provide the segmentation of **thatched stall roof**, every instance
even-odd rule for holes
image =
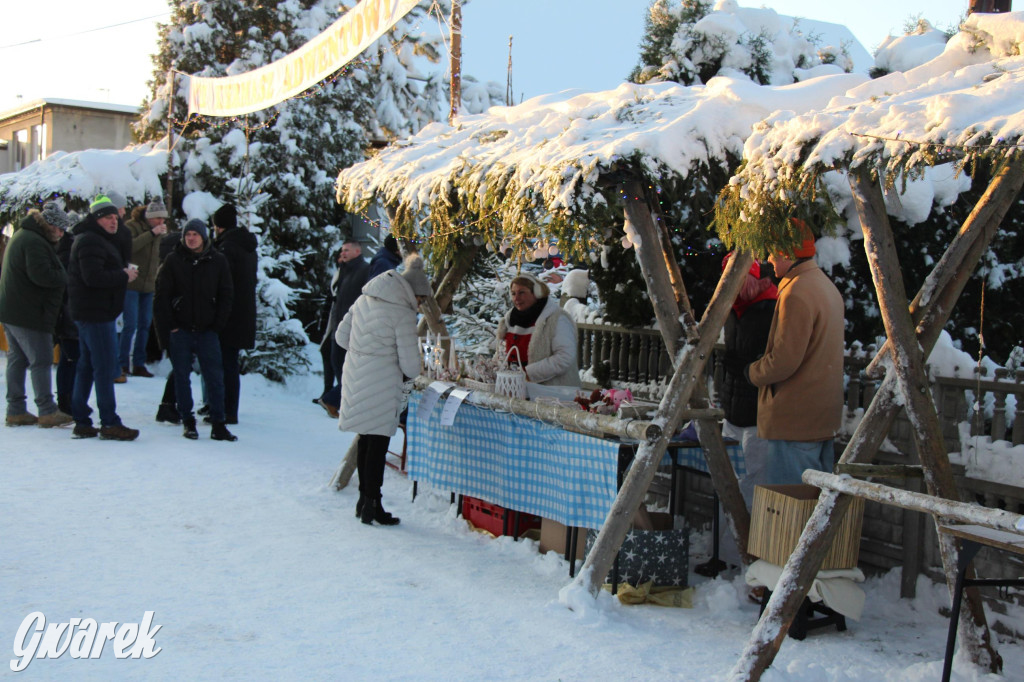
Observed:
[[[714,78],[706,86],[684,87],[674,84],[638,85],[624,84],[613,90],[593,93],[571,91],[535,98],[514,107],[493,107],[484,114],[460,117],[454,127],[435,123],[407,141],[389,147],[371,159],[342,171],[338,179],[338,200],[355,212],[376,201],[394,211],[393,229],[402,236],[427,239],[434,251],[451,251],[456,237],[475,237],[496,244],[507,238],[521,246],[524,238],[557,238],[564,253],[585,249],[590,236],[623,219],[615,187],[618,178],[628,173],[656,191],[686,197],[711,173],[728,174],[737,166],[744,142],[757,122],[780,107],[804,112],[826,106],[831,99],[866,81],[862,75],[836,74],[786,86],[761,86],[735,78]]]
[[[828,232],[843,221],[851,193],[845,172],[865,170],[888,190],[904,188],[906,183],[946,164],[957,172],[980,160],[1002,160],[1019,153],[1024,124],[1024,59],[1024,11],[1004,14],[972,14],[939,57],[910,71],[893,73],[856,87],[821,110],[802,113],[779,111],[757,125],[743,148],[743,165],[723,194],[716,222],[725,244],[761,253],[766,243],[792,239],[785,231],[791,216],[809,218]]]

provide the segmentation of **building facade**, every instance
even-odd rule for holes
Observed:
[[[17,172],[57,151],[71,152],[89,149],[121,149],[133,143],[131,126],[138,117],[139,109],[134,106],[49,98],[44,98],[27,103],[0,113],[0,173]]]

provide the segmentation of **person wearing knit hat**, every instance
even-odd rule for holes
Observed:
[[[182,240],[164,260],[157,275],[154,310],[157,331],[162,347],[167,349],[172,364],[176,407],[184,429],[183,436],[194,441],[198,436],[190,379],[193,362],[198,360],[206,391],[207,405],[212,426],[211,439],[231,442],[238,439],[226,427],[224,378],[219,336],[225,329],[233,303],[234,292],[228,261],[222,253],[210,247],[207,228],[202,220],[194,219],[187,222],[182,231]]]
[[[425,271],[423,260],[418,254],[411,254],[405,259],[402,275],[411,286],[414,294],[418,297],[427,297],[431,295],[431,290],[429,281]]]
[[[131,260],[138,270],[138,277],[128,285],[124,303],[123,322],[119,340],[119,363],[125,378],[129,375],[152,379],[153,375],[146,367],[146,349],[152,317],[156,278],[159,265],[159,253],[161,240],[168,230],[165,221],[167,212],[160,198],[156,198],[148,205],[137,206],[132,210],[131,217],[125,224],[131,239]]]
[[[496,331],[494,343],[497,349],[495,359],[503,363],[510,354],[512,363],[518,361],[524,368],[528,381],[552,386],[580,386],[577,350],[577,329],[575,323],[551,295],[547,285],[531,274],[524,272],[510,281],[509,290],[513,305],[512,309],[503,316]]]
[[[777,302],[763,356],[746,366],[745,373],[750,383],[758,387],[757,436],[769,442],[762,483],[766,485],[800,483],[802,472],[807,469],[831,472],[834,458],[834,437],[840,426],[843,407],[844,301],[837,288],[814,261],[814,236],[805,222],[793,218],[793,223],[802,238],[801,243],[791,254],[773,253],[768,259],[780,279]]]
[[[257,317],[256,291],[258,283],[258,240],[254,234],[237,224],[234,205],[226,204],[214,214],[215,235],[212,246],[227,259],[233,287],[233,301],[227,323],[219,336],[225,387],[225,415],[227,424],[237,424],[239,417],[240,389],[241,385],[239,356],[242,349],[255,349]]]
[[[198,219],[190,219],[185,225],[182,230],[182,235],[181,237],[182,243],[186,243],[186,240],[188,233],[193,232],[199,234],[204,245],[208,242],[209,238],[208,228],[202,220]]]
[[[384,510],[381,501],[381,489],[389,440],[396,433],[412,379],[420,374],[421,363],[416,330],[417,309],[431,292],[421,256],[411,255],[406,261],[404,273],[389,270],[368,281],[338,326],[334,339],[345,352],[338,423],[339,430],[357,434],[357,465],[360,493],[355,512],[364,524],[396,525],[400,520]]]
[[[108,196],[101,194],[95,197],[89,206],[89,213],[91,217],[100,218],[109,215],[119,215],[119,211],[117,207]]]
[[[224,230],[229,230],[237,228],[237,208],[232,204],[225,204],[215,211],[212,217],[212,222],[215,227]]]
[[[53,335],[61,308],[67,276],[54,247],[61,235],[59,223],[66,223],[66,216],[56,204],[48,203],[44,206],[45,214],[35,209],[30,210],[7,244],[0,274],[0,322],[4,326],[8,342],[6,374],[6,426],[39,425],[47,428],[70,423],[72,417],[58,409],[52,394]],[[31,380],[38,417],[27,410],[26,373]]]
[[[127,198],[119,192],[115,191],[109,191],[104,193],[119,211],[119,217],[124,218],[127,206]]]
[[[165,219],[169,217],[168,212],[161,198],[157,197],[152,200],[147,206],[145,210],[145,219],[151,219],[161,218]]]
[[[44,203],[40,212],[43,219],[50,225],[59,229],[63,232],[70,228],[72,224],[71,219],[57,203],[51,201]]]

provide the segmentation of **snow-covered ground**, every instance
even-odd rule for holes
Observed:
[[[318,393],[319,377],[298,378],[283,387],[246,375],[237,443],[212,442],[203,428],[198,443],[182,439],[179,428],[152,421],[163,380],[134,378],[117,388],[120,415],[143,434],[135,443],[71,440],[69,429],[5,428],[0,431],[0,648],[13,660],[19,626],[32,612],[42,612],[50,624],[75,618],[138,623],[152,610],[160,653],[149,659],[115,659],[111,641],[99,660],[34,660],[16,680],[222,680],[456,680],[723,680],[743,649],[758,615],[741,577],[709,581],[690,574],[696,591],[692,610],[619,605],[606,595],[582,614],[559,603],[558,591],[568,583],[567,565],[559,556],[538,554],[536,542],[493,539],[471,531],[449,506],[447,493],[424,493],[411,503],[411,482],[389,469],[384,488],[384,503],[403,520],[398,528],[365,527],[353,516],[356,490],[333,491],[326,486],[351,440],[309,399]],[[948,601],[945,587],[920,580],[915,601],[900,600],[898,573],[868,580],[863,621],[850,623],[848,632],[818,631],[802,642],[787,639],[765,681],[931,682],[939,677],[947,622],[938,609]],[[1019,643],[1001,642],[1006,678],[984,674],[960,663],[953,673],[956,681],[1019,679],[1024,653]],[[1024,612],[1016,610],[998,619],[1024,630]],[[0,677],[16,677],[5,661]]]

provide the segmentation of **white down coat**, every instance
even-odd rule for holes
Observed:
[[[348,352],[343,367],[339,430],[367,435],[392,436],[396,432],[403,403],[403,383],[405,377],[414,378],[420,373],[421,365],[416,333],[417,303],[411,285],[396,270],[390,270],[370,280],[362,289],[362,293],[346,314],[336,330],[335,341]]]

